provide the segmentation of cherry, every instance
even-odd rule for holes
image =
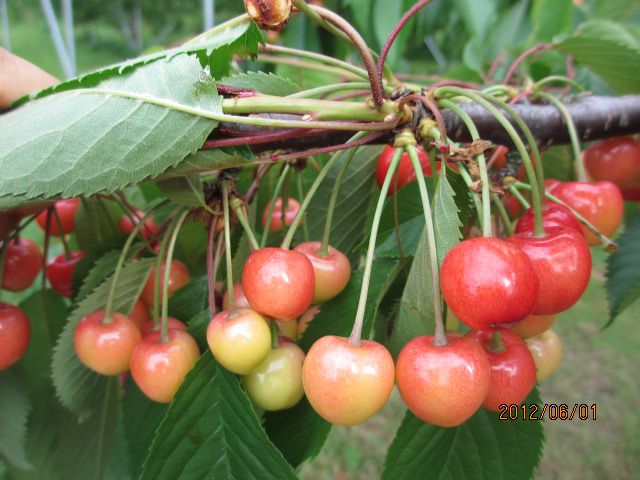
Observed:
[[[409,410],[423,421],[439,426],[450,427],[461,424],[469,418],[479,409],[486,397],[490,386],[491,368],[486,354],[478,342],[466,337],[448,336],[448,346],[434,346],[434,336],[421,336],[413,339],[404,346],[398,357],[396,365],[396,378],[399,391]]]
[[[149,320],[140,328],[143,339],[152,334],[160,332],[160,326],[159,324],[156,326],[150,317]],[[187,331],[187,328],[185,324],[179,320],[173,317],[168,317],[167,320],[168,330],[176,330]]]
[[[8,211],[4,212],[0,212],[0,241],[7,237],[18,225],[22,217],[20,214],[14,211]]]
[[[306,242],[297,246],[294,250],[304,254],[310,261],[313,267],[315,275],[315,287],[313,303],[322,303],[333,298],[343,291],[349,281],[351,274],[351,266],[348,258],[342,252],[328,245],[328,255],[322,257],[319,253],[321,246],[321,242],[315,242]]]
[[[24,312],[19,308],[8,303],[0,302],[0,371],[6,370],[20,360],[28,346],[31,332],[28,318]]]
[[[553,330],[550,329],[537,336],[524,340],[531,353],[535,363],[537,371],[537,378],[538,382],[542,382],[552,374],[561,364],[563,353],[561,340]]]
[[[305,359],[304,352],[294,343],[285,341],[280,343],[278,347],[270,351],[268,357],[251,373],[243,378],[242,382],[251,400],[259,407],[268,411],[284,410],[292,407],[298,403],[304,395],[302,376],[303,363]]]
[[[591,178],[597,181],[608,181],[620,187],[629,187],[634,185],[640,183],[640,146],[631,137],[626,136],[622,137],[611,138],[594,144],[588,148],[583,152],[583,156],[586,170]]]
[[[495,160],[493,165],[497,170],[501,170],[506,164],[507,160],[506,154],[507,154],[509,149],[505,146],[501,145],[498,145],[495,150],[493,155],[495,156]]]
[[[25,290],[31,286],[40,272],[43,261],[42,255],[37,244],[31,240],[26,238],[20,238],[14,241],[10,241],[6,246],[4,271],[2,279],[2,288],[11,291],[17,292]]]
[[[628,187],[621,189],[621,193],[623,197],[623,199],[629,201],[640,202],[640,185],[635,185]]]
[[[49,281],[53,289],[61,295],[70,298],[74,295],[72,288],[74,272],[77,264],[86,254],[81,251],[71,251],[68,259],[65,254],[58,255],[47,265],[46,274]]]
[[[486,409],[498,412],[501,404],[521,404],[532,390],[536,382],[536,367],[531,354],[524,341],[512,331],[502,330],[498,333],[469,331],[467,336],[478,341],[486,352],[491,368],[491,376],[488,393],[482,405]],[[496,342],[492,341],[492,335],[499,335],[501,339]]]
[[[245,308],[228,311],[223,311],[214,316],[208,326],[206,335],[208,344],[212,353],[218,362],[232,372],[243,375],[251,373],[267,358],[271,349],[271,333],[269,325],[263,316],[254,310]]]
[[[308,325],[313,319],[320,311],[320,307],[314,305],[310,307],[307,311],[303,313],[298,322],[297,328],[298,332],[298,338],[302,337],[302,336],[306,330]]]
[[[301,315],[310,305],[313,299],[315,287],[315,275],[313,265],[303,253],[277,248],[268,247],[259,249],[251,253],[244,266],[242,277],[242,286],[249,303],[259,312],[267,316],[282,320],[291,320]]]
[[[144,302],[139,299],[137,299],[131,311],[128,316],[138,327],[142,331],[146,324],[151,321],[151,316],[147,306]]]
[[[303,368],[303,382],[305,393],[314,410],[323,418],[333,424],[342,425],[356,425],[366,421],[382,408],[388,400],[394,386],[394,365],[392,357],[385,347],[375,341],[363,340],[359,346],[352,345],[347,337],[325,336],[315,342],[307,354]]]
[[[241,283],[236,283],[233,285],[234,299],[235,304],[234,308],[252,308],[249,302],[246,297]],[[222,305],[224,310],[231,310],[232,308],[230,304],[228,296],[228,292],[225,292]]]
[[[572,229],[554,227],[546,229],[544,238],[535,238],[532,233],[521,233],[508,238],[507,242],[517,245],[531,260],[539,280],[539,291],[535,305],[531,313],[538,315],[546,315],[558,313],[566,310],[575,304],[587,288],[591,272],[591,256],[589,248],[583,236],[579,233]]]
[[[186,266],[181,261],[173,259],[171,264],[168,289],[169,298],[174,292],[188,283],[190,279],[190,275]],[[149,306],[153,306],[154,300],[155,282],[156,268],[154,267],[151,272],[142,292],[141,297],[144,302]],[[159,302],[162,302],[162,295],[164,278],[165,274],[166,262],[163,263],[160,269],[160,283]]]
[[[149,334],[136,345],[131,354],[130,368],[133,379],[142,392],[152,400],[161,403],[170,403],[188,373],[196,363],[200,355],[198,345],[191,335],[182,330],[170,329],[168,333],[168,342],[162,342],[161,333],[157,332]]]
[[[621,193],[617,186],[610,182],[603,181],[594,183],[576,182],[565,182],[555,187],[553,194],[584,217],[606,236],[610,236],[616,231],[622,220],[624,203]],[[585,227],[581,226],[589,246],[600,245],[600,239]]]
[[[103,323],[105,311],[96,311],[82,318],[76,327],[74,333],[75,350],[81,362],[89,368],[103,375],[118,375],[128,370],[132,350],[141,340],[140,331],[134,322],[124,315],[116,312],[111,314],[111,323]]]
[[[80,205],[80,198],[69,198],[71,199],[58,200],[54,205],[63,231],[61,232],[54,214],[52,213],[50,221],[50,234],[56,236],[60,236],[64,234],[68,234],[73,232],[75,228],[75,221],[76,213]],[[36,220],[39,226],[46,231],[47,209],[38,214]]]
[[[517,198],[510,193],[507,192],[505,195],[504,200],[505,207],[512,218],[518,217],[524,209],[524,207]]]
[[[531,260],[521,249],[514,245],[496,238],[479,237],[463,241],[454,247],[445,257],[442,265],[440,284],[445,301],[458,319],[472,329],[481,330],[489,330],[494,327],[503,327],[521,320],[531,313],[538,295],[539,282]]]
[[[582,233],[581,223],[569,209],[563,205],[552,201],[547,201],[543,207],[542,218],[543,216],[543,225],[545,229],[553,227],[563,227],[570,228]],[[519,219],[515,228],[515,233],[532,232],[534,229],[534,213],[532,208],[528,208]]]
[[[552,193],[555,188],[562,183],[560,180],[553,178],[546,178],[544,181],[544,187],[546,192]]]
[[[397,169],[392,178],[387,195],[392,195],[395,191],[403,186],[416,180],[416,175],[409,153],[403,153],[399,163]],[[376,177],[378,186],[382,187],[393,158],[395,154],[395,148],[387,145],[380,155],[377,165]],[[422,171],[425,176],[432,176],[432,171],[429,156],[420,148],[416,148]],[[397,178],[397,187],[396,184],[396,176]]]
[[[286,226],[288,226],[292,224],[300,208],[299,202],[293,198],[289,197],[287,200],[286,210],[284,213],[284,224],[282,219],[283,211],[283,198],[278,197],[275,202],[273,213],[269,225],[269,230],[272,232],[280,231]],[[266,206],[263,214],[262,221],[263,228],[266,227],[268,214],[271,205],[270,201]]]
[[[127,215],[122,216],[119,223],[119,229],[121,233],[128,234],[132,232],[136,226],[145,215],[145,212],[136,209],[132,215],[134,221]],[[147,218],[141,230],[144,238],[149,239],[158,233],[158,228],[152,218]]]
[[[530,338],[541,334],[549,329],[555,321],[556,315],[531,315],[517,323],[512,327],[512,331],[522,338]]]

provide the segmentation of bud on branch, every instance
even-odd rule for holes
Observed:
[[[247,13],[256,23],[260,29],[278,31],[282,30],[287,23],[292,9],[292,4],[291,0],[244,0],[245,8]]]

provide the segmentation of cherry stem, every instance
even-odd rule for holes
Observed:
[[[161,317],[160,313],[161,307],[161,277],[160,273],[166,254],[169,236],[164,234],[164,232],[170,232],[175,224],[175,217],[172,213],[165,221],[162,238],[156,258],[155,264],[154,287],[154,293],[152,311],[152,317],[155,331],[160,327]]]
[[[386,59],[391,48],[400,33],[409,21],[416,13],[429,3],[432,1],[430,0],[420,0],[404,13],[402,17],[398,21],[392,30],[385,42],[380,53],[377,64],[377,72],[379,81],[382,83],[383,79],[383,71]]]
[[[208,240],[206,253],[207,271],[208,300],[209,304],[210,319],[214,317],[216,312],[215,289],[214,258],[214,251],[218,251],[214,246],[216,234],[216,229],[219,216],[211,216],[209,221]]]
[[[273,165],[273,163],[269,163],[267,164],[263,164],[258,166],[255,171],[253,180],[251,184],[244,195],[242,196],[242,200],[247,203],[250,203],[258,192],[260,183],[262,179],[268,172]],[[232,210],[236,211],[235,210],[234,203],[233,199],[231,203]]]
[[[289,228],[285,236],[280,248],[289,249],[293,240],[296,231],[305,214],[310,203],[322,182],[340,157],[342,153],[341,151],[336,153],[330,158],[316,177],[303,201],[297,214]],[[357,146],[358,141],[362,136],[366,137],[366,132],[360,132],[351,137],[351,138],[346,145],[353,146]]]
[[[236,217],[241,225],[247,236],[251,247],[254,251],[260,248],[260,246],[246,216],[243,208],[241,200],[237,199],[232,199],[231,203],[231,207]]]
[[[97,195],[96,198],[98,204],[108,221],[113,231],[116,235],[120,233],[118,226],[115,223],[112,216],[107,208],[105,204],[105,200],[103,199],[101,195]]]
[[[267,143],[284,141],[289,139],[322,134],[324,130],[312,130],[296,128],[283,130],[271,133],[266,133],[260,136],[252,135],[229,138],[217,138],[208,140],[201,146],[201,150],[205,150],[222,148],[234,146],[257,145]]]
[[[362,82],[347,82],[345,83],[341,83],[326,85],[302,91],[289,95],[285,98],[306,98],[318,96],[324,96],[331,93],[355,90],[358,93],[362,92],[363,87],[367,87],[369,84]],[[365,95],[369,93],[369,90],[365,90]],[[335,96],[332,100],[336,100]]]
[[[398,252],[401,260],[405,258],[404,251],[400,230],[399,220],[398,199],[398,174],[393,177],[394,190],[393,193],[393,203],[394,225],[394,229],[396,240],[398,247]],[[433,168],[433,163],[432,166],[432,171],[436,171]],[[431,158],[429,162],[432,162]]]
[[[168,334],[168,312],[169,290],[169,286],[171,274],[171,268],[175,246],[179,232],[184,221],[189,214],[189,210],[184,210],[177,218],[175,225],[171,234],[168,246],[167,251],[163,284],[162,304],[161,325],[161,343],[166,343],[169,341]]]
[[[500,198],[497,193],[492,193],[491,197],[494,204],[499,214],[501,219],[506,233],[508,237],[513,236],[513,230],[510,219],[506,210]]]
[[[533,91],[536,92],[540,90],[545,86],[551,83],[560,83],[572,86],[581,92],[585,92],[586,90],[581,84],[572,79],[565,76],[559,75],[551,75],[540,80],[535,83],[532,88]]]
[[[416,148],[414,144],[409,143],[404,147],[411,159],[416,176],[419,188],[425,220],[425,224],[429,253],[432,287],[432,295],[434,307],[434,322],[435,326],[434,339],[434,346],[447,346],[447,342],[442,309],[442,304],[440,292],[439,265],[433,220],[429,197],[419,160]]]
[[[521,63],[532,54],[551,48],[555,45],[552,44],[540,44],[530,48],[524,52],[516,59],[507,72],[504,78],[503,83],[508,85],[512,77]]]
[[[46,270],[47,264],[47,260],[49,253],[50,244],[51,236],[50,230],[53,210],[54,206],[50,206],[47,210],[45,226],[45,230],[44,247],[42,265],[42,290],[46,289],[47,281]],[[0,286],[1,288],[1,281]]]
[[[291,165],[287,163],[284,166],[279,177],[272,195],[271,201],[269,207],[267,214],[266,220],[261,238],[260,247],[263,248],[266,246],[268,239],[270,231],[270,227],[274,212],[277,199],[281,192],[286,178],[289,171]],[[284,206],[281,205],[281,208],[284,209]]]
[[[65,257],[66,260],[69,260],[71,257],[71,253],[67,242],[65,237],[65,233],[63,230],[61,221],[56,207],[54,206],[50,207],[57,226],[61,242],[62,243]]]
[[[477,219],[481,222],[482,217],[483,207],[479,194],[472,189],[473,181],[471,177],[466,168],[466,166],[461,163],[458,165],[458,169],[463,180],[469,189],[472,197],[477,214]]]
[[[576,131],[575,124],[568,110],[561,101],[554,96],[544,91],[537,91],[533,96],[541,98],[556,106],[555,107],[559,110],[565,121],[571,142],[572,150],[574,158],[574,164],[577,177],[579,181],[584,182],[588,181],[583,159],[581,153],[580,142]]]
[[[297,58],[287,58],[276,55],[273,55],[260,53],[257,58],[259,62],[291,66],[302,71],[311,70],[328,73],[332,75],[340,77],[344,79],[359,80],[366,78],[366,71],[362,70],[364,77],[357,73],[352,72],[336,66],[330,65],[326,65],[310,61],[301,60]],[[368,95],[371,89],[367,88],[367,93]],[[367,87],[369,87],[370,83],[366,83]]]
[[[325,257],[329,255],[329,246],[330,236],[334,213],[337,204],[337,200],[343,179],[352,159],[353,159],[358,149],[355,148],[351,150],[349,155],[343,163],[336,177],[333,189],[331,195],[327,211],[320,248],[317,252],[318,256]]]
[[[494,332],[491,337],[490,341],[487,345],[487,349],[492,352],[497,353],[503,352],[505,349],[505,345],[502,336],[499,332]]]
[[[305,198],[305,195],[303,183],[302,172],[298,171],[296,175],[296,184],[297,188],[298,198],[303,199]],[[307,222],[303,221],[302,223],[303,229],[303,233],[305,242],[308,242],[310,239],[310,235],[308,226]]]
[[[271,339],[271,345],[272,349],[278,348],[279,344],[279,329],[276,320],[271,319],[270,323]]]
[[[490,184],[487,171],[486,162],[484,154],[479,154],[477,158],[482,186],[482,230],[484,238],[493,236],[492,232],[491,215],[491,209]],[[480,140],[480,135],[473,121],[468,114],[452,101],[443,99],[440,103],[454,112],[462,119],[470,133],[473,141]]]
[[[376,244],[377,235],[384,205],[388,190],[393,176],[403,153],[403,148],[397,148],[391,162],[379,194],[378,200],[374,214],[366,257],[361,290],[357,308],[356,316],[349,340],[350,345],[361,346],[362,331],[372,268]]]
[[[292,170],[290,168],[286,175],[285,181],[282,190],[280,216],[280,220],[284,228],[286,224],[286,212],[288,208],[289,204],[290,192],[291,174]]]
[[[510,185],[509,188],[510,193],[512,194],[525,209],[529,209],[530,208],[530,204],[514,185]]]
[[[403,98],[400,102],[400,106],[404,105],[407,101],[418,101],[422,103],[433,115],[436,122],[438,126],[438,131],[440,135],[440,139],[442,143],[446,143],[448,136],[445,123],[440,111],[436,103],[430,98],[424,95],[410,94]]]
[[[231,241],[230,225],[229,202],[229,187],[227,182],[223,181],[221,186],[222,192],[224,223],[224,235],[225,249],[226,269],[227,291],[230,307],[232,310],[235,306],[235,298],[233,285],[233,281]]]
[[[125,262],[128,257],[129,251],[138,233],[142,227],[143,222],[139,222],[141,223],[135,224],[124,245],[117,263],[112,279],[107,299],[105,310],[105,314],[102,321],[103,324],[108,324],[112,323],[111,314],[113,313],[113,309],[118,281]],[[148,211],[143,218],[143,221],[150,217],[152,212],[162,204],[161,204],[156,207]]]

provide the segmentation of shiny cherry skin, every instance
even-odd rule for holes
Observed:
[[[284,224],[283,221],[283,199],[279,197],[276,200],[271,220],[269,230],[272,232],[283,230],[285,226],[288,226],[292,224],[300,208],[300,204],[296,199],[289,197],[287,201],[286,209],[284,213]],[[268,213],[271,205],[270,201],[265,207],[263,214],[262,221],[263,228],[266,228]]]
[[[593,183],[579,182],[565,182],[555,187],[553,194],[584,217],[606,236],[611,237],[622,222],[624,202],[619,188],[611,182],[602,181]],[[583,232],[590,246],[600,245],[600,240],[590,231],[582,226]]]
[[[47,266],[46,275],[53,289],[61,295],[70,298],[73,296],[73,288],[72,290],[74,272],[77,264],[86,254],[81,251],[71,251],[68,259],[65,254],[57,255]]]
[[[244,293],[241,283],[236,283],[233,285],[234,299],[234,305],[232,306],[229,301],[228,292],[225,292],[222,305],[224,310],[230,310],[234,308],[252,308]]]
[[[555,321],[556,317],[555,315],[531,315],[514,325],[511,330],[522,338],[524,339],[534,337],[543,333],[551,327]]]
[[[267,411],[273,411],[284,410],[292,407],[298,403],[304,395],[302,376],[302,369],[306,354],[293,342],[280,342],[279,347],[271,350],[267,358],[251,373],[243,378],[242,382],[251,400],[259,407]]]
[[[563,355],[562,343],[559,336],[553,330],[549,329],[538,336],[526,339],[525,341],[533,357],[536,366],[538,382],[542,382],[558,369],[561,363]]]
[[[196,363],[200,355],[197,343],[189,333],[181,330],[169,329],[168,334],[168,340],[165,344],[162,340],[160,332],[152,333],[144,338],[136,345],[131,354],[130,368],[132,377],[139,388],[150,399],[159,403],[170,403],[188,373]]]
[[[520,233],[508,238],[507,241],[519,247],[531,260],[539,280],[539,291],[535,305],[531,313],[537,315],[548,315],[562,312],[574,305],[580,298],[588,286],[591,272],[591,254],[585,239],[581,234],[572,229],[553,227],[545,230],[545,235],[541,238],[534,237],[532,233]]]
[[[301,338],[308,326],[308,325],[319,312],[320,314],[320,306],[313,305],[299,318],[297,326],[298,338]]]
[[[168,289],[169,298],[171,297],[175,291],[187,284],[190,279],[190,275],[188,269],[181,261],[173,259],[171,265]],[[152,307],[154,302],[154,295],[156,270],[154,266],[151,272],[142,292],[141,297],[144,302],[150,307]],[[162,292],[166,266],[166,262],[163,262],[160,272],[160,288],[159,301],[162,302]]]
[[[151,321],[151,315],[147,306],[142,300],[138,299],[135,303],[131,311],[128,316],[138,327],[142,331],[146,324]]]
[[[530,314],[535,304],[539,289],[539,281],[531,261],[527,255],[515,245],[496,238],[479,237],[463,241],[454,247],[445,257],[442,265],[440,283],[445,301],[457,318],[472,329],[487,330],[498,327],[503,327],[521,320]]]
[[[392,195],[395,191],[403,186],[416,180],[416,175],[409,153],[403,153],[397,168],[396,172],[393,177],[389,186],[388,195]],[[381,153],[377,164],[376,177],[378,186],[381,188],[383,184],[395,153],[395,148],[388,146]],[[421,149],[417,148],[418,157],[422,171],[425,176],[431,176],[432,172],[429,156]],[[396,176],[397,178],[397,186],[396,183]]]
[[[156,327],[151,318],[142,326],[141,331],[142,337],[145,338],[150,335],[156,333],[160,332],[161,328],[159,323]],[[167,317],[167,323],[168,329],[187,331],[187,328],[185,324],[179,320],[173,317]]]
[[[486,397],[490,386],[491,368],[486,354],[478,342],[470,338],[448,335],[448,346],[434,346],[434,336],[419,336],[408,342],[401,350],[396,363],[396,379],[399,391],[405,403],[411,412],[423,421],[439,426],[448,427],[459,425],[469,418],[479,409]]]
[[[546,178],[544,181],[544,187],[546,192],[552,193],[555,188],[562,183],[560,180],[552,178]]]
[[[500,336],[501,342],[500,348],[494,348],[492,342],[492,332],[486,332],[470,331],[465,335],[479,342],[486,352],[491,368],[491,377],[488,394],[481,406],[487,409],[498,412],[501,404],[513,404],[520,405],[527,397],[535,385],[536,381],[536,367],[532,356],[524,341],[516,334],[506,329],[494,334]]]
[[[543,207],[542,217],[543,219],[543,225],[545,229],[555,227],[563,227],[570,228],[582,233],[582,227],[580,222],[568,208],[561,204],[551,201],[547,201]],[[528,208],[518,220],[515,230],[516,234],[527,232],[532,232],[534,229],[534,215],[533,208]]]
[[[254,309],[264,315],[281,320],[292,320],[299,316],[306,311],[312,302],[315,290],[315,274],[313,266],[307,257],[300,252],[268,247],[256,250],[249,256],[244,266],[242,276],[242,286],[247,299]]]
[[[52,214],[50,221],[50,235],[59,236],[72,233],[75,229],[75,221],[76,213],[80,205],[80,200],[78,197],[56,201],[54,205],[58,215],[62,229],[61,231],[54,215]],[[46,230],[47,209],[41,212],[41,213],[37,215],[36,220],[39,226],[44,230]]]
[[[145,215],[145,212],[136,209],[132,216],[133,216],[134,221],[127,215],[122,216],[119,223],[119,229],[121,233],[128,234],[132,232],[135,227]],[[148,218],[144,223],[141,229],[143,236],[148,240],[158,233],[158,227],[152,218]]]
[[[134,348],[142,339],[140,331],[134,322],[124,315],[116,312],[111,314],[111,323],[103,323],[105,311],[96,311],[82,318],[76,327],[74,333],[74,343],[76,352],[81,362],[90,369],[104,375],[117,375],[129,370],[131,353]]]
[[[28,318],[24,311],[17,307],[8,303],[0,302],[0,371],[6,370],[20,360],[28,346],[31,332]]]
[[[318,414],[330,423],[338,425],[355,425],[365,422],[382,408],[388,400],[394,386],[394,365],[392,357],[385,347],[375,341],[363,340],[359,346],[352,345],[347,337],[325,336],[316,341],[308,352],[303,367],[303,384],[306,395],[311,405]]]
[[[321,242],[306,242],[297,246],[294,250],[304,254],[310,261],[314,269],[315,275],[315,287],[313,299],[313,303],[323,303],[335,297],[344,290],[349,281],[351,274],[351,266],[348,258],[343,253],[329,245],[328,248],[328,255],[322,257],[319,253],[321,246]]]
[[[223,311],[214,316],[207,327],[207,341],[213,355],[219,363],[232,372],[241,375],[246,375],[254,371],[268,356],[271,350],[271,332],[267,320],[255,310],[244,308],[227,311]]]
[[[609,181],[621,188],[628,187],[640,183],[640,146],[629,136],[611,138],[595,143],[583,152],[584,163],[588,174],[594,181]]]
[[[26,238],[21,238],[9,242],[6,248],[4,270],[2,280],[2,288],[15,292],[23,291],[29,288],[34,282],[41,270],[43,261],[42,255],[37,244],[31,240]]]

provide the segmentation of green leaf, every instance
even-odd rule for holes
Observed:
[[[188,478],[193,480],[214,478],[263,479],[295,479],[296,475],[291,467],[268,439],[248,399],[243,392],[237,377],[217,364],[209,352],[205,352],[184,381],[158,429],[152,446],[143,468],[141,479],[165,479]]]
[[[611,325],[617,316],[640,297],[640,252],[637,247],[640,243],[640,216],[636,216],[628,223],[624,232],[617,240],[620,246],[619,250],[608,257],[607,264],[606,281],[605,285],[607,292],[609,304],[609,320],[605,326]]]
[[[191,279],[189,283],[178,290],[172,295],[169,307],[169,311],[170,315],[184,322],[191,319],[205,309],[208,305],[208,291],[207,274]]]
[[[559,43],[555,48],[568,55],[572,55],[576,61],[590,68],[619,93],[634,93],[640,91],[640,78],[637,73],[637,66],[640,62],[640,49],[621,39],[626,37],[623,27],[613,23],[609,23],[609,28],[605,29],[601,28],[595,29],[587,25],[583,30],[578,29],[574,36]]]
[[[457,10],[461,15],[469,33],[479,38],[484,38],[489,29],[491,28],[496,17],[496,2],[493,0],[455,0]]]
[[[105,278],[109,277],[114,272],[122,252],[119,250],[113,250],[106,253],[97,260],[92,266],[88,274],[83,280],[79,291],[76,297],[76,301],[79,302],[85,298],[94,290],[103,283]]]
[[[112,448],[111,449],[109,461],[106,468],[105,477],[108,480],[121,480],[135,478],[130,472],[129,465],[129,447],[125,432],[124,420],[122,415],[118,415]]]
[[[184,262],[192,275],[198,275],[206,271],[206,251],[208,239],[208,234],[205,223],[206,222],[196,219],[185,221],[178,236],[176,253]]]
[[[198,207],[202,208],[207,207],[204,197],[202,179],[197,175],[193,174],[187,176],[177,177],[162,181],[157,183],[158,186],[169,199],[175,204],[186,207]]]
[[[446,255],[459,241],[462,237],[461,229],[463,226],[458,216],[459,211],[455,199],[456,194],[449,182],[447,177],[440,177],[436,188],[435,197],[433,201],[434,207],[434,227],[439,264],[441,265],[443,260]]]
[[[572,0],[534,0],[531,12],[531,18],[533,26],[533,36],[537,42],[546,42],[551,41],[557,35],[571,31],[574,8]]]
[[[246,72],[223,78],[219,80],[219,84],[240,88],[250,89],[266,95],[282,96],[282,97],[290,95],[300,91],[300,87],[288,79],[276,75],[272,73],[256,72]]]
[[[450,478],[463,478],[467,480],[484,480],[489,478],[499,480],[518,480],[531,478],[541,457],[544,438],[542,421],[532,420],[499,420],[499,414],[480,409],[471,419],[459,426],[451,428],[442,428],[423,422],[408,411],[397,433],[395,438],[388,451],[382,476],[382,480],[411,480],[419,478],[445,479]],[[539,403],[536,389],[525,403]]]
[[[112,277],[112,275],[77,305],[71,314],[63,331],[59,338],[55,348],[52,365],[52,375],[57,394],[63,404],[84,419],[91,414],[92,406],[108,391],[109,378],[98,374],[85,367],[79,360],[75,352],[73,336],[75,328],[80,319],[91,312],[105,308]],[[129,312],[140,295],[150,271],[155,262],[154,258],[145,258],[128,264],[122,269],[114,300],[114,311]]]
[[[9,372],[0,372],[0,458],[15,468],[28,469],[32,467],[27,459],[25,448],[26,426],[31,404],[23,386],[20,385],[17,378]]]
[[[221,113],[221,101],[214,82],[202,69],[197,58],[182,54],[167,62],[155,62],[137,69],[126,75],[105,80],[92,89],[67,91],[29,103],[0,117],[0,155],[3,174],[0,178],[0,197],[8,195],[24,195],[29,198],[87,195],[103,191],[110,192],[158,175],[198,150],[218,122],[181,111],[187,107],[214,113]]]
[[[76,237],[79,249],[83,251],[88,252],[95,244],[110,243],[116,243],[125,236],[120,232],[118,227],[120,218],[123,214],[121,209],[113,202],[108,202],[95,197],[90,198],[83,198],[76,214],[75,231]]]
[[[570,146],[564,145],[562,146],[554,146],[547,149],[543,152],[542,160],[545,178],[554,178],[563,181],[572,181],[575,175],[573,156],[572,150]]]

